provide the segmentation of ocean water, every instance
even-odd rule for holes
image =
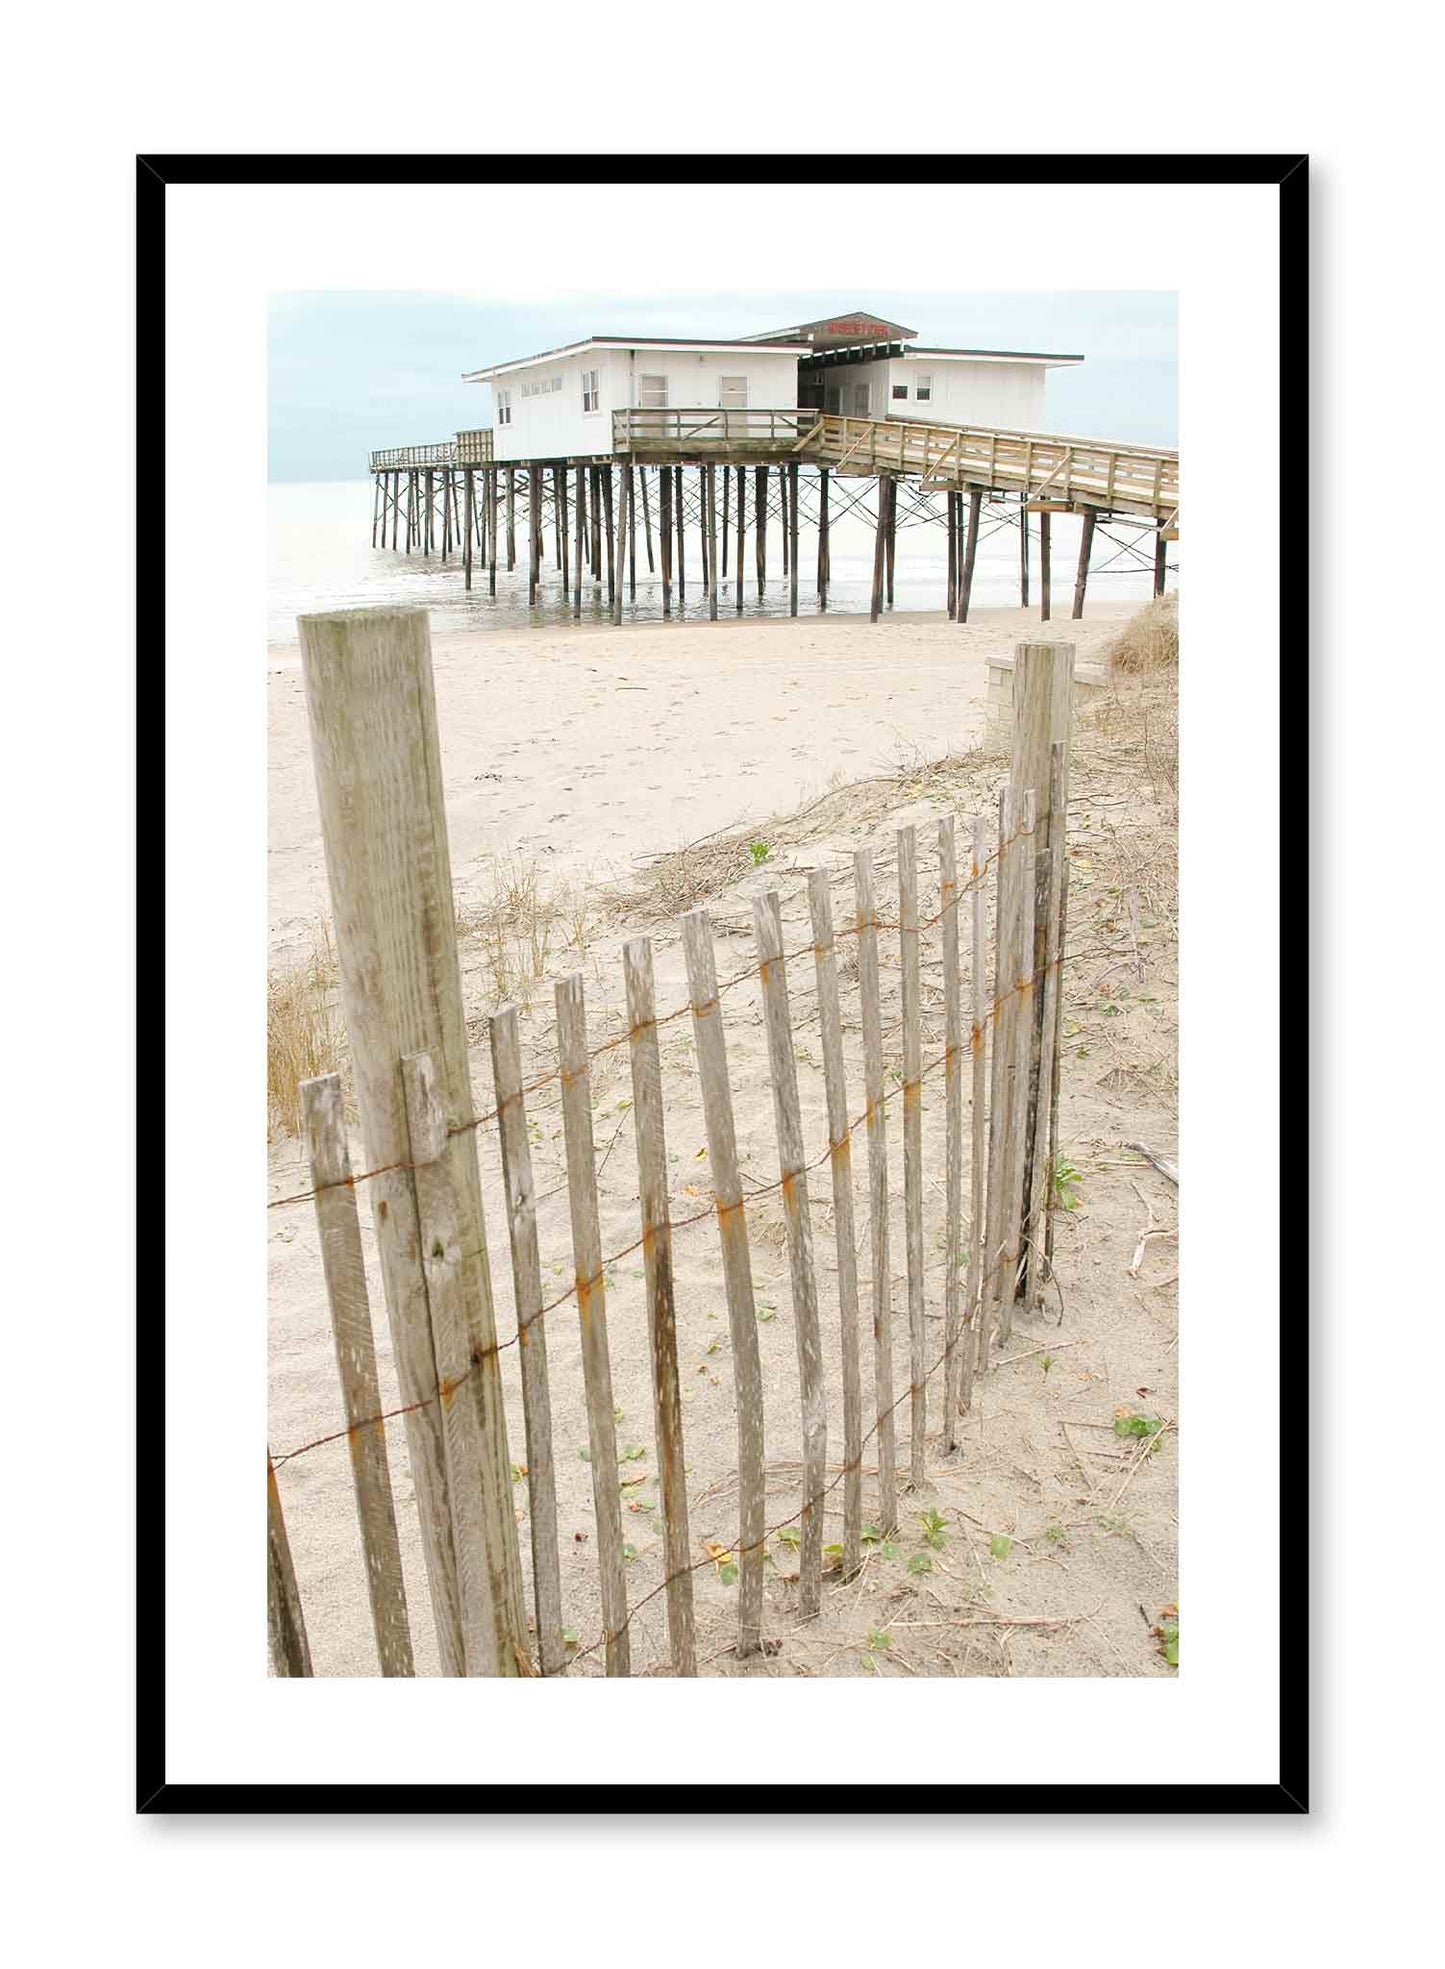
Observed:
[[[404,605],[428,608],[436,631],[563,624],[572,621],[570,594],[564,599],[548,533],[539,604],[528,609],[523,499],[518,500],[518,566],[510,575],[499,565],[495,598],[488,593],[485,568],[475,567],[471,595],[464,591],[460,557],[370,547],[373,486],[367,481],[272,484],[268,489],[268,640],[275,645],[295,642],[298,614],[346,607]],[[946,605],[947,555],[943,494],[927,496],[900,485],[893,611],[941,611]],[[872,480],[833,481],[830,490],[830,613],[867,613],[871,588],[874,526],[861,510],[847,510],[860,495],[873,496]],[[1090,599],[1142,603],[1152,592],[1152,536],[1123,522],[1097,528],[1091,558]],[[974,607],[1016,606],[1019,598],[1019,502],[984,503],[972,594]],[[767,591],[759,600],[755,579],[749,476],[743,617],[787,615],[790,589],[782,574],[782,529],[775,517],[769,529]],[[1052,595],[1054,616],[1068,615],[1083,522],[1072,515],[1054,515],[1052,529]],[[800,506],[799,613],[815,613],[817,480],[805,471]],[[661,573],[648,575],[639,497],[636,600],[624,599],[624,622],[662,619]],[[691,526],[686,542],[687,596],[673,614],[694,620],[707,617],[698,531]],[[609,621],[604,586],[583,581],[582,621],[601,625]],[[1030,600],[1039,602],[1037,517],[1031,522]],[[733,578],[719,596],[719,613],[735,619],[735,565]],[[650,485],[654,530],[657,519],[654,480]]]

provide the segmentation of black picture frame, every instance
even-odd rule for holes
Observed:
[[[1295,461],[1288,497],[1292,533],[1307,538],[1309,181],[1308,158],[1298,154],[1180,155],[596,156],[536,157],[145,154],[136,157],[137,427],[149,433],[143,477],[138,457],[137,511],[152,510],[165,491],[166,339],[166,190],[172,185],[528,183],[589,169],[612,178],[704,183],[943,180],[964,185],[1274,185],[1279,194],[1279,444]],[[136,1811],[141,1814],[561,1813],[848,1814],[864,1808],[860,1791],[829,1786],[622,1785],[582,1780],[564,1787],[515,1785],[171,1783],[166,1774],[164,1623],[154,1616],[165,1596],[164,1527],[150,1514],[137,1525]],[[1280,1624],[1278,1783],[1170,1784],[1165,1776],[1121,1783],[910,1785],[893,1801],[898,1812],[965,1814],[1303,1814],[1309,1811],[1310,1660],[1297,1620]],[[1307,1520],[1308,1418],[1282,1387],[1276,1442],[1288,1436],[1292,1452],[1279,1473],[1281,1516],[1293,1533],[1279,1541],[1281,1605],[1304,1609],[1309,1603]],[[164,1495],[166,1365],[163,1320],[146,1319],[137,1326],[138,1496]],[[1306,724],[1307,585],[1296,580],[1281,598],[1279,645],[1291,682],[1292,730]],[[1308,1381],[1307,1286],[1277,1271],[1275,1284],[1292,1390]],[[137,568],[138,635],[151,641],[165,594],[164,528],[150,529]],[[1303,1040],[1281,1049],[1281,1094],[1302,1133],[1308,1100]],[[138,731],[164,730],[163,663],[138,668]],[[1297,811],[1307,807],[1306,769],[1299,746],[1282,734],[1279,800]],[[164,833],[163,775],[139,774],[140,839]],[[138,993],[141,1057],[154,1056],[164,1031],[164,1007],[150,990]],[[141,903],[141,947],[164,939],[156,892]],[[1309,934],[1298,882],[1288,885],[1298,935]],[[1285,1195],[1283,1168],[1275,1171],[1279,1219],[1302,1199]],[[889,1803],[870,1791],[866,1809],[875,1813]]]

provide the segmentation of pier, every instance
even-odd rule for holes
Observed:
[[[468,590],[481,568],[494,594],[498,566],[516,569],[520,528],[531,605],[542,595],[548,567],[580,620],[584,581],[606,586],[612,621],[623,621],[624,594],[635,598],[639,537],[648,572],[661,573],[664,617],[687,591],[687,528],[701,537],[700,581],[713,619],[728,602],[741,614],[749,577],[762,597],[767,579],[768,524],[780,520],[790,613],[797,615],[805,520],[819,608],[828,607],[830,527],[843,512],[868,514],[875,536],[870,618],[891,606],[900,492],[907,519],[943,525],[947,535],[947,614],[967,622],[980,526],[1001,514],[1019,527],[1019,601],[1030,607],[1032,516],[1037,516],[1039,613],[1050,619],[1051,521],[1055,513],[1083,516],[1071,615],[1082,618],[1096,533],[1116,524],[1129,530],[1120,546],[1152,564],[1154,594],[1164,592],[1168,545],[1178,539],[1180,496],[1177,450],[1028,431],[908,419],[849,416],[814,408],[627,408],[610,412],[610,449],[548,457],[498,459],[492,428],[460,432],[448,441],[372,452],[372,546],[458,558]],[[753,568],[747,574],[744,548],[751,523]]]

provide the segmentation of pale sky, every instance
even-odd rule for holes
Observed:
[[[468,294],[331,292],[273,294],[269,330],[269,476],[274,482],[365,478],[371,448],[436,441],[491,422],[491,388],[461,383],[461,373],[599,334],[727,337],[761,332],[860,308],[917,330],[922,344],[1084,354],[1080,368],[1048,373],[1048,425],[1061,432],[1146,443],[1177,443],[1177,304],[1173,292],[999,292],[933,293],[842,290],[616,298],[513,307]]]

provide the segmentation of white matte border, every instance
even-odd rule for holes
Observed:
[[[467,289],[497,301],[717,289],[716,241],[736,222],[736,185],[648,185],[649,236],[668,243],[652,265],[636,246],[622,282],[608,228],[570,230],[565,285],[551,243],[510,233],[505,257],[460,248],[456,204],[403,187],[168,188],[167,802],[168,1004],[167,1781],[182,1782],[793,1783],[901,1785],[938,1781],[941,1733],[962,1745],[951,1775],[968,1782],[1107,1782],[1138,1769],[1119,1746],[1145,1747],[1152,1782],[1275,1783],[1278,1730],[1276,1179],[1278,1164],[1277,982],[1278,569],[1275,557],[1279,195],[1276,186],[1129,187],[1127,228],[1097,225],[1107,186],[984,187],[970,201],[966,263],[970,288],[1175,288],[1181,300],[1181,450],[1185,477],[1181,1055],[1181,1590],[1188,1642],[1178,1680],[859,1681],[283,1682],[266,1676],[260,1594],[260,1446],[264,1429],[265,1291],[261,1087],[265,926],[265,341],[267,293],[288,288]],[[847,260],[831,233],[781,228],[749,239],[748,285],[772,290],[924,288],[940,236],[957,231],[957,193],[940,182],[849,187]],[[1262,540],[1244,557],[1230,450],[1242,430],[1254,432]],[[212,1131],[204,1164],[186,1154],[196,1061],[204,1061]],[[552,206],[612,210],[605,163],[577,190],[536,188]],[[1239,1454],[1239,1355],[1248,1344],[1250,1411],[1265,1419],[1254,1455]],[[186,490],[200,446],[228,462],[196,500]],[[806,207],[830,188],[777,187],[773,208]],[[185,986],[198,964],[210,979],[204,1001]],[[1240,1101],[1248,1102],[1247,1153],[1240,1153]],[[530,193],[511,186],[508,207],[526,210]]]

